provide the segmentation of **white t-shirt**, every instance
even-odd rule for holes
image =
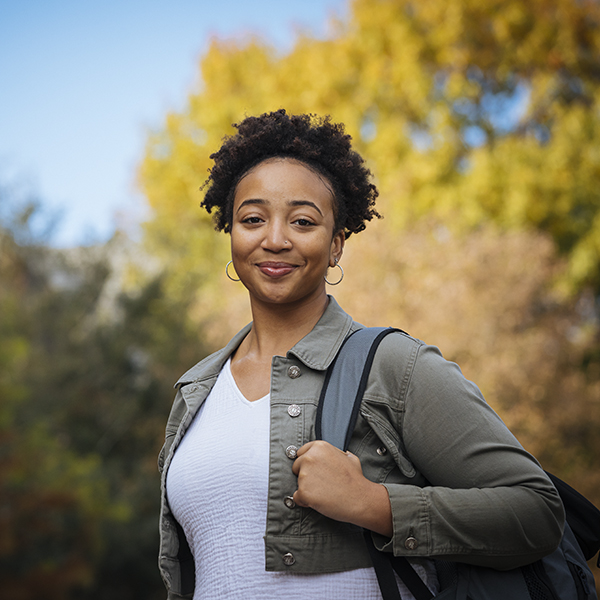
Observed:
[[[222,370],[215,385],[185,435],[174,455],[167,476],[167,496],[172,512],[184,531],[195,560],[196,582],[194,600],[241,599],[248,600],[311,600],[321,598],[329,600],[380,600],[381,596],[374,570],[369,568],[326,574],[304,574],[266,571],[263,538],[266,526],[269,463],[270,395],[253,402],[248,401],[239,390],[232,375],[229,360]],[[413,600],[413,596],[400,584],[402,599]],[[416,564],[419,575],[426,576],[423,566]]]

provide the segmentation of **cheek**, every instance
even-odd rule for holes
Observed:
[[[329,236],[324,236],[314,247],[312,253],[313,262],[321,264],[324,270],[328,269],[331,252],[333,247],[332,242]]]
[[[253,235],[240,224],[238,223],[233,225],[230,234],[230,243],[232,248],[237,247],[241,248],[248,245]]]
[[[245,254],[247,254],[247,249],[248,243],[244,236],[236,235],[235,226],[232,230],[230,244],[232,260],[242,261]]]

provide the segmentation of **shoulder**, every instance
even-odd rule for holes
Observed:
[[[397,371],[401,367],[412,368],[423,350],[427,345],[422,341],[411,336],[402,330],[390,328],[390,333],[382,337],[374,357],[374,367],[387,368]]]
[[[407,367],[418,367],[418,371],[433,369],[456,369],[460,370],[455,363],[444,358],[439,348],[414,337],[401,330],[394,330],[392,334],[387,335],[382,340],[377,352],[376,358],[384,364],[397,365],[399,363],[406,364]]]
[[[456,388],[462,390],[473,387],[472,383],[466,380],[457,364],[444,358],[440,350],[435,346],[426,343],[403,332],[397,331],[383,337],[375,354],[371,371],[372,378],[378,381],[396,396],[404,398],[409,391],[438,395],[444,389]]]

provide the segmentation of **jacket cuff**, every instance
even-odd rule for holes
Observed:
[[[414,557],[427,556],[431,555],[431,539],[429,511],[427,498],[420,487],[401,484],[388,484],[384,483],[389,495],[392,513],[393,529],[393,535],[391,539],[379,534],[373,534],[373,543],[378,550],[390,552],[397,556]]]

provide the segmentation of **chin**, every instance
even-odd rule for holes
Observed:
[[[256,294],[250,293],[251,297],[254,296],[259,302],[277,305],[283,305],[294,304],[301,305],[304,303],[308,304],[323,295],[326,295],[324,287],[311,290],[300,290],[279,291],[281,292],[272,291],[268,293],[260,293]]]

